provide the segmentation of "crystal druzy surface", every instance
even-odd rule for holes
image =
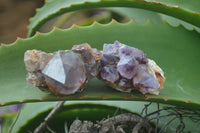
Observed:
[[[28,70],[27,78],[28,84],[29,82],[32,86],[36,86],[39,87],[43,91],[46,86],[46,90],[52,92],[53,94],[60,95],[67,95],[72,94],[80,90],[85,87],[86,83],[91,79],[95,77],[98,73],[97,63],[98,61],[101,57],[101,52],[97,50],[93,50],[90,46],[91,45],[84,43],[86,44],[76,45],[71,49],[73,50],[58,51],[52,54],[51,53],[47,53],[37,50],[29,50],[25,52],[24,59],[27,72]]]
[[[99,75],[98,77],[104,81],[109,85],[114,88],[118,90],[126,92],[130,92],[133,89],[137,89],[142,93],[144,94],[149,93],[154,94],[158,94],[159,92],[158,90],[162,88],[163,87],[163,83],[165,79],[164,77],[164,73],[160,67],[152,60],[146,58],[146,56],[143,51],[139,50],[139,49],[128,46],[117,41],[115,41],[114,44],[104,44],[103,49],[103,53],[102,57],[100,61],[99,71]]]

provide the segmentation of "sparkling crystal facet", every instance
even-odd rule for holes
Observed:
[[[42,73],[50,78],[51,78],[63,84],[65,83],[66,75],[64,69],[63,63],[60,55],[60,52],[57,52],[54,56],[49,62],[43,70]]]
[[[52,59],[51,59],[42,72],[45,76],[45,81],[46,79],[47,84],[52,91],[57,94],[64,94],[62,95],[72,94],[79,90],[85,81],[86,79],[85,70],[83,62],[81,56],[70,51],[66,51],[68,52],[57,52]]]

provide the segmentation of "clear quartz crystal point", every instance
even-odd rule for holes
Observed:
[[[102,53],[102,57],[100,61],[99,72],[100,70],[98,78],[102,80],[110,86],[120,91],[126,92],[130,92],[132,89],[136,89],[140,91],[141,93],[145,94],[147,93],[154,94],[158,95],[159,91],[163,86],[163,83],[165,79],[164,74],[164,73],[160,67],[152,60],[146,58],[146,56],[143,51],[120,43],[119,41],[115,41],[114,44],[104,44],[103,50]]]
[[[45,76],[49,76],[48,77],[53,79],[63,84],[65,84],[66,75],[64,70],[64,66],[61,58],[60,52],[57,52],[53,57],[48,63],[46,66],[42,71],[42,72]]]
[[[54,56],[49,62],[46,66],[42,72],[44,75],[45,76],[45,80],[51,91],[55,94],[60,94],[65,95],[72,94],[78,91],[86,80],[85,70],[84,66],[83,61],[80,55],[77,54],[70,51],[66,51],[62,52],[58,51]]]
[[[39,87],[42,90],[48,91],[54,94],[59,95],[66,95],[73,94],[78,91],[85,87],[87,82],[98,74],[97,62],[101,57],[102,53],[96,49],[93,50],[89,45],[90,44],[83,44],[79,45],[75,45],[72,49],[73,50],[66,50],[54,52],[54,54],[48,53],[43,52],[38,50],[28,50],[25,52],[24,59],[26,69],[28,73],[26,78],[29,84],[33,86]]]

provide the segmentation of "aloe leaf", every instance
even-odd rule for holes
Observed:
[[[177,25],[182,24],[186,29],[191,30],[195,29],[196,30],[199,32],[200,32],[200,28],[197,27],[193,25],[176,18],[159,13],[145,10],[141,9],[131,8],[107,8],[107,9],[119,14],[120,15],[127,17],[129,19],[133,18],[132,19],[139,23],[144,23],[148,20],[149,20],[156,24],[164,23],[166,20],[170,25],[175,26],[179,26]]]
[[[198,14],[199,14],[200,10],[200,1],[194,0],[180,0],[182,1],[178,0],[148,0],[146,1],[158,2],[171,6],[175,6],[185,9],[192,11]],[[170,24],[174,26],[176,26],[180,24],[181,24],[186,28],[190,30],[194,28],[199,32],[200,32],[200,28],[192,25],[179,19],[173,17],[167,16],[169,15],[160,14],[160,17],[164,20],[165,20]]]
[[[96,23],[90,26],[84,27],[73,26],[72,28],[65,30],[54,29],[52,32],[43,34],[39,33],[33,37],[28,39],[20,39],[10,45],[5,45],[0,47],[0,63],[1,61],[0,70],[0,105],[5,105],[18,103],[62,100],[74,100],[83,99],[100,100],[104,99],[113,100],[144,100],[160,102],[168,104],[179,105],[192,108],[199,108],[200,102],[199,96],[200,92],[199,83],[198,81],[200,73],[199,69],[200,65],[200,62],[197,61],[200,57],[199,51],[200,47],[199,43],[200,41],[200,35],[195,31],[189,31],[181,26],[173,27],[167,24],[154,24],[150,22],[142,24],[131,22],[125,24],[121,24],[114,21],[108,24],[104,25]],[[123,43],[141,49],[147,54],[148,58],[154,59],[158,64],[164,70],[166,78],[165,87],[158,96],[154,95],[144,95],[135,92],[131,93],[125,93],[119,92],[106,86],[103,82],[96,79],[91,80],[83,92],[68,96],[62,97],[58,97],[42,92],[36,87],[32,87],[25,81],[26,73],[23,60],[25,51],[29,49],[36,49],[48,52],[52,52],[63,49],[70,49],[73,45],[87,42],[93,47],[101,49],[104,43],[113,43],[116,39]]]
[[[72,121],[76,119],[77,117],[82,120],[91,120],[95,122],[101,120],[109,115],[109,117],[113,116],[116,113],[121,114],[119,113],[124,113],[125,110],[129,112],[131,112],[140,115],[140,114],[145,106],[145,105],[149,104],[148,102],[128,101],[67,101],[62,109],[59,113],[57,113],[53,120],[48,124],[50,128],[57,132],[64,132],[64,123],[67,122],[68,127],[70,126]],[[13,133],[20,132],[27,132],[28,130],[32,130],[41,123],[45,116],[47,116],[47,115],[51,108],[55,107],[56,102],[42,102],[40,103],[30,103],[25,105],[21,112],[22,115],[20,115],[13,129]],[[186,125],[184,132],[185,131],[191,130],[196,128],[197,124],[197,122],[192,122],[192,121],[188,119],[184,119],[183,121]],[[177,125],[180,122],[176,121],[170,125],[167,131],[170,132],[175,132],[176,130]],[[166,122],[170,121],[171,117],[170,116],[159,120],[159,126],[161,127],[166,124]],[[158,110],[157,105],[152,103],[147,111],[148,114]],[[169,113],[169,112],[165,111],[167,112],[161,112],[160,115],[165,115]],[[163,106],[167,106],[163,104],[160,104],[160,108],[165,107]],[[155,124],[156,124],[156,120],[155,120],[151,122]],[[5,121],[6,120],[10,118],[5,117]],[[117,111],[117,108],[121,109]],[[37,108],[37,110],[34,109]]]
[[[153,23],[158,24],[164,23],[164,22],[161,17],[159,13],[146,10],[142,9],[132,8],[115,7],[113,8],[104,8],[106,9],[116,13],[129,19],[131,18],[135,21],[139,23],[144,23],[149,20],[151,20]]]
[[[171,6],[176,6],[182,8],[187,9],[191,11],[198,12],[200,12],[200,7],[199,9],[200,5],[200,1],[194,0],[188,0],[190,1],[186,0],[180,0],[182,1],[178,0],[147,0],[145,1],[158,2]]]
[[[83,9],[95,8],[104,7],[129,7],[140,8],[149,10],[166,14],[180,19],[190,23],[196,26],[200,27],[200,14],[189,10],[190,9],[185,9],[178,7],[174,6],[170,6],[156,2],[151,2],[140,0],[87,0],[89,1],[81,0],[72,0],[74,1],[60,0],[59,2],[56,0],[50,0],[46,2],[45,6],[40,9],[37,10],[37,13],[34,18],[31,19],[31,22],[29,26],[29,33],[28,31],[29,36],[33,36],[38,29],[48,20],[63,13]]]
[[[161,19],[166,20],[170,25],[175,26],[179,26],[177,25],[182,24],[186,29],[191,30],[195,29],[196,31],[200,32],[200,28],[190,24],[179,19],[172,17],[162,14],[160,14]]]
[[[83,102],[79,101],[75,102],[70,102],[70,101],[65,103],[64,108],[58,113],[56,115],[52,121],[48,124],[50,128],[57,132],[64,132],[64,123],[67,122],[68,127],[70,126],[72,121],[78,118],[82,120],[91,120],[94,122],[102,120],[103,118],[107,118],[109,116],[113,116],[117,109],[117,108],[121,108],[121,111],[120,111],[116,113],[121,113],[122,109],[124,111],[131,111],[130,108],[135,105],[139,108],[133,112],[138,113],[140,113],[141,109],[142,107],[143,109],[144,103],[142,102],[129,102],[128,101],[126,105],[122,104],[125,102],[112,102],[108,101],[104,102],[103,101],[93,102],[87,101]],[[40,123],[48,113],[56,104],[56,102],[51,102],[47,103],[36,103],[38,104],[31,103],[27,104],[22,110],[20,113],[24,115],[20,115],[13,129],[13,133],[20,132],[26,132],[29,130],[31,131],[39,125]],[[129,104],[129,110],[128,108],[127,110],[128,106]],[[35,110],[35,108],[39,109]],[[34,110],[36,112],[32,112]],[[31,111],[32,113],[28,113]]]
[[[8,113],[1,116],[1,121],[3,121],[2,127],[0,128],[1,130],[0,131],[4,133],[9,133],[10,128],[15,119],[17,115],[16,113]]]

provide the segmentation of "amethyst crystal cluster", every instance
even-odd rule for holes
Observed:
[[[27,72],[27,81],[33,86],[39,87],[41,90],[51,92],[57,95],[67,95],[72,94],[80,90],[85,87],[87,82],[98,75],[98,78],[104,81],[109,85],[114,88],[121,91],[129,92],[133,89],[137,89],[144,94],[149,93],[154,94],[158,94],[158,90],[163,87],[163,83],[165,79],[163,71],[156,64],[153,60],[147,59],[145,54],[141,50],[122,44],[116,40],[113,44],[104,44],[103,52],[91,47],[88,43],[73,46],[72,50],[58,51],[54,53],[47,53],[37,50],[29,50],[25,52],[24,59],[25,64]],[[97,66],[100,59],[99,67]]]
[[[130,92],[133,89],[137,89],[142,93],[144,94],[149,93],[154,94],[158,94],[159,92],[158,90],[162,88],[164,80],[165,80],[163,71],[161,69],[153,60],[147,59],[145,54],[141,50],[119,43],[121,42],[115,41],[114,44],[104,44],[102,57],[100,61],[99,72],[99,78],[112,87],[120,91],[126,92]]]
[[[92,49],[87,43],[79,45],[75,45],[72,49],[73,50],[58,51],[54,53],[46,53],[41,51],[35,50],[29,50],[25,52],[24,59],[25,64],[27,72],[28,72],[27,76],[27,80],[32,86],[36,86],[45,91],[49,91],[57,95],[69,95],[81,90],[81,88],[84,88],[87,82],[98,74],[97,62],[100,58],[101,56],[101,52],[96,49]]]

